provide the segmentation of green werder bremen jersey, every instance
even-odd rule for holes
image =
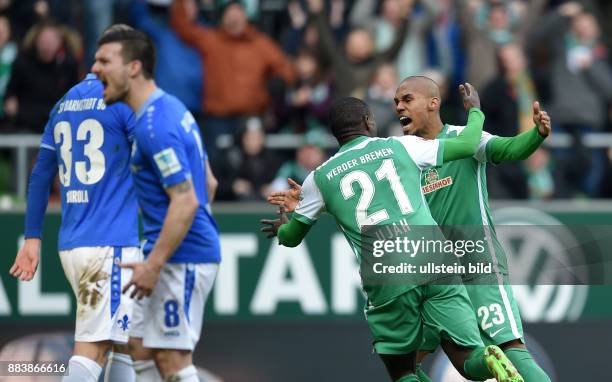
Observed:
[[[485,253],[478,259],[462,259],[466,262],[473,261],[483,261],[491,264],[493,273],[507,275],[508,269],[506,256],[501,245],[498,240],[492,221],[489,207],[486,177],[486,163],[491,160],[487,148],[489,142],[497,137],[483,131],[477,151],[473,157],[445,163],[440,167],[428,169],[422,173],[422,189],[433,217],[438,224],[443,227],[447,237],[455,240],[462,238],[447,233],[461,231],[461,226],[465,226],[464,232],[486,239]],[[437,139],[444,139],[456,137],[466,126],[445,125]]]
[[[437,226],[421,193],[420,180],[422,171],[433,166],[441,166],[443,159],[443,140],[427,140],[414,136],[382,138],[372,138],[363,136],[354,139],[343,145],[336,154],[308,175],[302,186],[301,199],[295,211],[294,218],[311,226],[324,210],[333,216],[348,240],[361,264],[360,254],[363,248],[362,226]],[[397,283],[393,285],[363,286],[370,302],[376,304],[393,298],[415,286]],[[427,261],[426,256],[418,257],[414,261]]]

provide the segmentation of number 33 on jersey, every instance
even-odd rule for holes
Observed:
[[[41,149],[54,150],[56,154],[62,204],[62,227],[60,231],[60,250],[86,246],[137,246],[137,205],[129,165],[131,145],[135,123],[135,116],[126,104],[119,103],[108,106],[103,102],[102,85],[93,75],[88,75],[84,80],[75,86],[57,103],[52,111],[41,140]],[[122,226],[121,231],[112,228]],[[119,211],[115,215],[108,211]]]

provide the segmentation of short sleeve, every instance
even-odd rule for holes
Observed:
[[[304,224],[313,225],[325,209],[325,204],[323,198],[314,178],[314,172],[311,172],[304,181],[300,196],[300,200],[294,212],[294,218]]]
[[[153,126],[149,125],[145,126],[141,129],[136,130],[136,138],[139,150],[143,153],[159,178],[164,188],[167,188],[185,181],[191,179],[191,175],[190,168],[186,153],[184,141],[181,138],[179,120],[173,123],[159,115],[154,117]],[[146,115],[141,118],[150,118]]]
[[[421,169],[443,165],[443,141],[436,139],[428,140],[417,136],[409,135],[411,136],[393,137],[401,143],[417,166]]]
[[[473,157],[480,163],[485,163],[490,161],[487,152],[487,147],[489,142],[498,136],[494,135],[487,132],[483,131],[478,145],[477,150]]]

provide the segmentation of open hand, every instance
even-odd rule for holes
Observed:
[[[260,231],[267,234],[267,238],[271,238],[277,236],[279,227],[283,224],[288,223],[288,219],[285,211],[283,207],[281,206],[278,211],[279,217],[278,219],[272,219],[274,220],[266,219],[262,219],[260,222],[263,226]]]
[[[459,85],[459,90],[463,103],[465,110],[468,111],[472,108],[480,108],[480,101],[478,93],[474,87],[469,83],[465,82],[467,83]]]
[[[290,189],[285,191],[275,192],[271,193],[266,200],[271,204],[279,206],[284,208],[285,212],[289,213],[293,212],[296,208],[299,201],[301,190],[301,186],[291,178],[288,178],[288,182]]]

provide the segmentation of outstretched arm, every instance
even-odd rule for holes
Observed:
[[[464,107],[469,110],[467,126],[458,137],[440,140],[443,158],[444,163],[455,160],[471,157],[475,152],[478,146],[484,122],[484,115],[480,110],[480,102],[478,94],[474,87],[467,82],[465,85],[460,85],[460,92],[463,99]]]
[[[533,103],[534,114],[533,118],[536,125],[533,129],[524,132],[513,137],[497,137],[492,139],[487,146],[487,157],[494,163],[499,163],[504,161],[521,160],[527,159],[530,155],[538,149],[544,140],[551,132],[551,123],[550,118],[546,112],[540,110],[540,106],[538,102]]]
[[[393,42],[389,48],[377,55],[377,59],[384,61],[392,61],[396,58],[403,46],[408,34],[409,29],[410,17],[414,4],[415,3],[411,1],[405,2],[400,2],[401,6],[401,23],[399,27],[395,33],[395,38]]]
[[[315,224],[319,216],[325,210],[325,204],[320,191],[314,179],[314,174],[312,171],[307,177],[301,189],[294,181],[290,181],[293,191],[293,195],[288,200],[291,207],[295,209],[294,214],[289,222],[286,214],[284,197],[274,201],[269,199],[271,204],[279,205],[279,218],[274,220],[262,220],[261,222],[264,226],[261,231],[268,234],[268,238],[278,236],[279,244],[289,247],[294,247],[300,244],[308,232],[311,226]],[[294,191],[300,188],[299,203],[294,203],[291,201],[297,199]]]
[[[300,244],[310,230],[311,226],[301,222],[296,219],[292,218],[287,224],[283,224],[279,229],[278,234],[279,244],[289,247],[294,247]]]
[[[265,227],[261,228],[262,233],[266,233],[268,238],[278,236],[279,244],[288,247],[295,247],[301,243],[309,231],[311,226],[300,221],[295,218],[295,217],[288,221],[284,208],[280,207],[278,211],[279,215],[278,219],[271,220],[265,219],[261,220],[261,224]]]
[[[170,23],[173,28],[181,39],[190,45],[202,52],[206,52],[210,45],[208,41],[212,32],[208,29],[196,23],[197,13],[197,3],[193,0],[174,0],[170,8]]]
[[[524,132],[513,137],[497,137],[492,139],[487,146],[487,154],[491,162],[496,163],[500,163],[505,161],[522,160],[527,158],[540,146],[544,139],[538,132],[537,128],[535,127],[532,129]]]
[[[50,189],[58,169],[57,164],[57,159],[55,151],[47,148],[41,147],[36,163],[31,174],[28,189],[25,230],[25,241],[23,247],[19,250],[14,263],[10,270],[10,274],[18,278],[23,281],[28,281],[33,278],[39,261],[42,231],[42,225],[48,202]]]
[[[323,58],[332,62],[335,67],[346,67],[348,63],[341,48],[337,43],[324,11],[324,4],[322,0],[308,0],[310,17],[311,17],[319,34],[320,45]]]
[[[524,46],[525,41],[528,35],[541,20],[544,9],[550,1],[548,0],[532,0],[526,3],[527,7],[518,31],[518,38],[520,43]]]
[[[291,178],[288,178],[289,190],[280,191],[271,193],[266,200],[271,204],[284,208],[285,211],[289,213],[293,212],[296,208],[299,202],[299,198],[301,193],[301,186]]]

